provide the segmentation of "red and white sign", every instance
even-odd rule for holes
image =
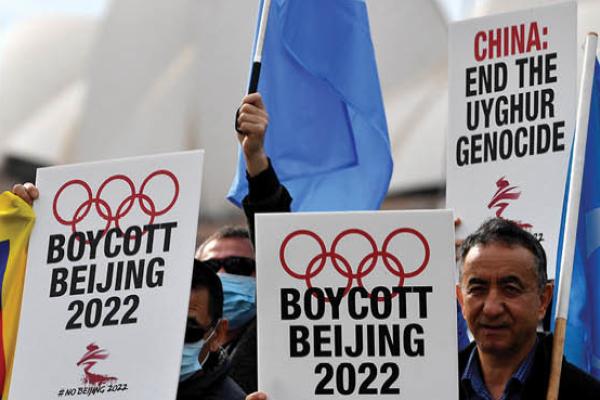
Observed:
[[[177,389],[189,295],[199,208],[203,152],[190,152],[40,169],[36,180],[41,196],[34,206],[37,218],[30,242],[21,315],[9,399],[174,399]]]
[[[303,213],[297,214],[261,214],[256,216],[257,242],[257,286],[259,359],[259,388],[269,393],[269,398],[290,400],[399,397],[406,399],[458,399],[457,371],[456,302],[454,292],[454,239],[452,214],[448,211],[416,211],[412,212]],[[422,379],[423,375],[435,380],[435,385]]]
[[[563,198],[569,157],[574,128],[577,63],[576,46],[576,4],[572,2],[458,22],[450,25],[449,34],[449,125],[447,156],[446,206],[453,209],[463,222],[457,234],[462,238],[473,231],[486,219],[496,216],[516,221],[539,239],[547,252],[549,277],[554,277]]]

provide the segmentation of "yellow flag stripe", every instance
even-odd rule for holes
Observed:
[[[2,340],[4,347],[6,374],[4,387],[2,391],[2,398],[7,399],[12,369],[19,319],[24,281],[28,242],[35,218],[32,208],[23,200],[9,192],[0,194],[0,241],[8,240],[10,244],[10,250],[2,285]]]

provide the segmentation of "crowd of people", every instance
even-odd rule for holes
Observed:
[[[264,138],[268,124],[268,116],[259,93],[245,96],[236,115],[236,129],[246,163],[249,192],[243,202],[248,227],[224,227],[205,240],[196,252],[177,399],[265,400],[269,395],[257,391],[256,267],[254,253],[254,214],[268,212],[289,212],[292,199],[285,187],[280,183],[264,149]],[[457,298],[474,340],[458,354],[460,399],[485,399],[524,400],[545,398],[550,372],[552,334],[536,332],[551,302],[553,286],[547,281],[545,253],[538,241],[529,233],[510,221],[496,218],[484,222],[479,229],[464,240],[459,250],[460,277],[456,289]],[[600,382],[563,359],[559,399],[600,399]],[[12,191],[30,204],[40,195],[33,184],[15,185]]]

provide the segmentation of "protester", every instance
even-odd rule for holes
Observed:
[[[552,344],[552,335],[536,334],[537,326],[543,318],[551,301],[553,287],[547,281],[545,252],[539,242],[529,233],[514,223],[497,217],[486,222],[474,233],[465,239],[460,251],[461,274],[457,295],[469,327],[476,341],[459,354],[460,385],[461,399],[501,398],[506,399],[545,399],[549,379]],[[559,399],[600,399],[600,383],[568,362],[563,357]]]
[[[13,186],[12,191],[14,194],[20,197],[30,205],[32,205],[34,200],[39,199],[39,192],[36,186],[28,182],[23,184],[17,184]]]
[[[545,398],[549,378],[552,349],[552,335],[536,334],[537,327],[544,316],[552,298],[552,286],[547,282],[546,267],[546,255],[540,243],[529,233],[510,221],[498,218],[486,222],[474,233],[465,239],[460,250],[461,276],[456,293],[469,327],[476,341],[459,354],[460,385],[461,399],[500,398],[540,399]],[[600,399],[600,383],[568,362],[563,357],[559,399]]]
[[[219,274],[223,286],[224,298],[223,314],[230,324],[223,344],[232,366],[230,376],[247,392],[256,391],[257,385],[257,361],[256,312],[256,291],[254,251],[247,228],[239,227],[225,226],[210,236],[199,248],[196,254],[196,259]]]
[[[258,213],[281,212],[290,212],[292,199],[285,187],[281,185],[264,149],[264,138],[268,123],[268,115],[259,93],[253,93],[244,98],[236,116],[236,129],[246,164],[246,168],[249,191],[248,195],[242,200],[252,241],[254,244],[254,215]]]
[[[226,400],[244,399],[244,392],[228,374],[230,368],[230,364],[226,354],[222,347],[226,337],[227,327],[227,321],[223,316],[223,289],[220,281],[215,273],[200,262],[195,259],[192,280],[188,316],[185,335],[185,340],[180,371],[180,382],[177,396],[177,400],[215,399]]]
[[[260,212],[290,212],[291,197],[285,188],[280,183],[264,150],[264,137],[268,123],[268,116],[264,107],[260,94],[256,93],[244,97],[236,115],[236,128],[246,164],[249,193],[243,200],[249,230],[239,227],[223,227],[205,240],[196,253],[196,258],[218,272],[224,288],[224,313],[229,322],[230,327],[224,344],[232,366],[230,376],[247,392],[257,391],[256,292],[254,252],[254,214]]]
[[[512,222],[497,218],[486,222],[474,233],[465,239],[460,250],[459,259],[461,266],[460,282],[457,286],[457,295],[466,320],[475,340],[469,347],[459,353],[459,365],[460,399],[468,400],[491,399],[515,400],[545,399],[549,379],[552,343],[552,335],[537,333],[536,329],[550,303],[553,288],[547,281],[545,252],[535,238]],[[582,400],[600,398],[600,382],[563,359],[559,398],[563,400],[575,399]],[[258,392],[247,396],[247,400],[267,400],[266,393]]]

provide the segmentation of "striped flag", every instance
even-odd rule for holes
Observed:
[[[6,398],[8,393],[16,340],[24,280],[28,241],[35,218],[32,208],[23,200],[11,193],[5,192],[0,195],[0,334],[0,387],[2,387],[2,398]]]

